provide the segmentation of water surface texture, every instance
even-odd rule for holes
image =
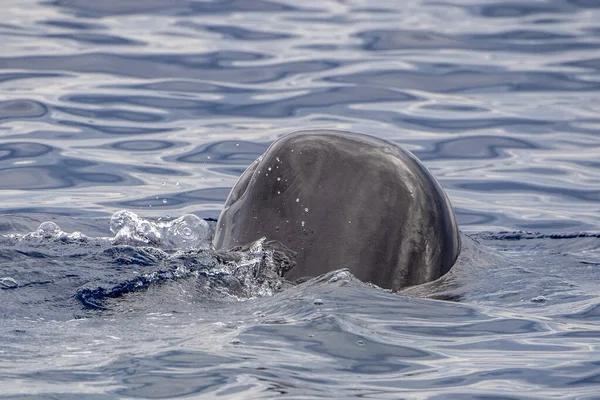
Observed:
[[[223,398],[313,398],[600,399],[600,4],[597,0],[452,1],[123,0],[3,0],[0,31],[0,399]],[[359,131],[402,144],[423,161],[448,193],[461,228],[487,247],[474,252],[479,267],[459,271],[451,286],[428,285],[397,295],[357,281],[343,270],[291,287],[276,278],[284,256],[259,246],[228,256],[179,252],[165,239],[118,242],[109,229],[111,215],[124,209],[142,218],[167,221],[190,213],[213,223],[238,176],[278,137],[294,130],[325,128]]]

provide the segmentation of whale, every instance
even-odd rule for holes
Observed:
[[[460,254],[461,237],[451,204],[445,192],[431,173],[411,152],[392,142],[366,134],[334,130],[311,130],[290,133],[275,140],[262,155],[247,168],[230,191],[216,224],[213,242],[214,249],[226,249],[244,245],[263,238],[280,243],[295,254],[295,266],[283,273],[287,281],[298,282],[346,267],[358,279],[393,291],[437,280],[450,271]]]

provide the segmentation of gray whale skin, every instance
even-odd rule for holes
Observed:
[[[433,281],[447,273],[455,263],[460,252],[461,239],[453,211],[446,194],[432,175],[414,155],[395,144],[372,136],[344,131],[316,130],[291,133],[274,141],[265,153],[247,168],[231,191],[218,220],[213,243],[216,249],[224,249],[247,244],[263,237],[280,242],[295,253],[296,266],[283,274],[289,280],[313,277],[346,267],[359,279],[395,291],[405,287]]]

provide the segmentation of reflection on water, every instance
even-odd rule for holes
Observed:
[[[0,121],[3,127],[2,188],[7,192],[1,208],[6,212],[22,213],[25,189],[29,200],[60,214],[66,196],[79,211],[111,213],[125,206],[141,207],[154,217],[174,210],[216,217],[224,196],[192,196],[197,202],[180,201],[163,206],[153,200],[181,198],[192,191],[231,187],[240,172],[276,137],[291,130],[317,128],[351,129],[380,136],[408,146],[427,163],[448,191],[464,229],[590,230],[598,228],[596,147],[599,85],[597,7],[594,2],[554,1],[532,4],[443,2],[382,3],[375,7],[360,2],[291,4],[256,1],[199,2],[189,1],[109,2],[60,1],[11,7],[0,29],[4,42],[0,63]],[[50,146],[50,154],[25,153],[17,147]]]
[[[462,229],[475,233],[509,260],[485,271],[471,271],[456,296],[463,304],[396,296],[343,277],[330,277],[236,306],[198,297],[197,283],[182,280],[117,300],[109,311],[65,323],[18,318],[24,306],[64,317],[66,311],[46,299],[72,299],[74,293],[58,289],[78,287],[106,272],[91,247],[72,248],[66,257],[56,242],[21,254],[7,243],[0,252],[0,278],[19,275],[27,287],[0,286],[1,315],[11,315],[3,325],[0,343],[0,398],[92,396],[99,399],[121,397],[165,398],[202,394],[258,398],[280,394],[301,397],[374,397],[481,398],[500,394],[506,398],[576,396],[593,399],[598,385],[598,236],[564,234],[600,231],[600,25],[600,3],[595,0],[499,1],[364,1],[162,0],[134,1],[5,1],[0,29],[0,233],[31,233],[43,221],[56,221],[63,229],[100,237],[108,234],[108,217],[122,208],[148,218],[179,217],[188,214],[214,219],[239,175],[277,137],[292,130],[334,128],[368,133],[402,144],[423,160],[448,192]],[[119,283],[120,266],[105,277]],[[500,233],[515,230],[549,233]]]

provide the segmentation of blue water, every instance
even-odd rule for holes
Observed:
[[[600,3],[596,0],[494,1],[330,1],[56,0],[52,1],[4,0],[0,25],[0,399],[78,399],[223,397],[228,398],[309,398],[600,399]],[[264,264],[264,248],[232,255],[236,271],[228,270],[211,252],[179,253],[162,241],[117,242],[109,229],[111,216],[122,209],[153,221],[169,221],[190,213],[213,223],[238,176],[276,138],[293,130],[339,128],[371,134],[404,145],[425,163],[449,194],[461,228],[482,244],[468,251],[472,266],[456,270],[448,280],[394,294],[358,281],[343,270],[292,287],[276,277],[277,261]],[[49,233],[35,230],[44,221],[53,221],[62,230]]]

